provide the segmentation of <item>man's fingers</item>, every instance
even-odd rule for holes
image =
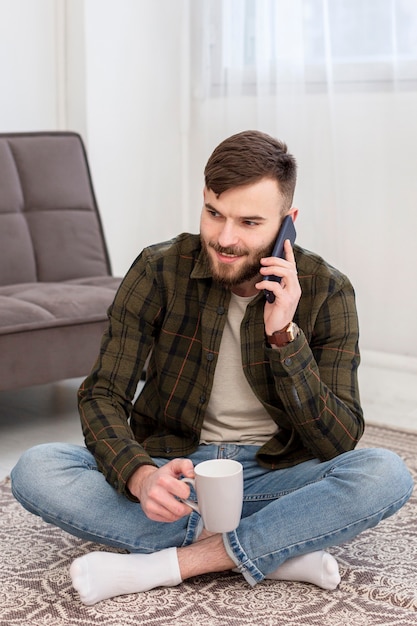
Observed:
[[[187,484],[175,479],[171,479],[172,483],[155,485],[148,495],[147,512],[148,516],[155,520],[157,516],[159,521],[163,521],[167,522],[174,521],[190,513],[190,507],[176,498],[188,499],[191,490]],[[174,481],[178,484],[173,486]]]
[[[163,467],[170,470],[174,476],[178,477],[183,475],[189,478],[194,478],[194,467],[192,462],[190,459],[180,458],[175,458]]]
[[[289,239],[288,239],[284,241],[284,245],[285,259],[291,263],[295,263],[295,258],[293,248]]]

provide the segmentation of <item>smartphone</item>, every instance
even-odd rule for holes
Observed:
[[[296,232],[292,218],[289,214],[284,219],[281,225],[271,256],[282,258],[284,258],[284,244],[285,240],[289,239],[293,247],[296,237]],[[275,295],[270,290],[264,290],[266,299],[269,303],[273,303],[275,299]],[[281,282],[281,278],[273,275],[264,276],[264,280],[269,280],[277,282]]]

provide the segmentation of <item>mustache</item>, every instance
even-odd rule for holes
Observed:
[[[217,243],[211,242],[209,242],[209,246],[213,249],[218,253],[220,254],[224,254],[240,256],[248,256],[249,254],[248,250],[236,247],[224,247]]]

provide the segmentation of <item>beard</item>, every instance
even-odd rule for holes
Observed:
[[[261,258],[270,256],[272,251],[273,241],[268,245],[251,251],[247,249],[228,247],[225,248],[214,242],[206,242],[201,238],[202,247],[208,260],[210,267],[213,279],[222,286],[228,288],[232,288],[242,283],[250,281],[259,275],[260,263]],[[246,261],[237,268],[231,265],[216,263],[210,254],[209,249],[213,249],[217,253],[236,255],[246,257]]]

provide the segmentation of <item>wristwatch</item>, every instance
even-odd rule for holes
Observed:
[[[290,322],[284,329],[276,331],[271,335],[267,335],[267,340],[269,344],[279,346],[277,347],[282,347],[295,340],[299,334],[300,330],[298,326],[294,322]]]

